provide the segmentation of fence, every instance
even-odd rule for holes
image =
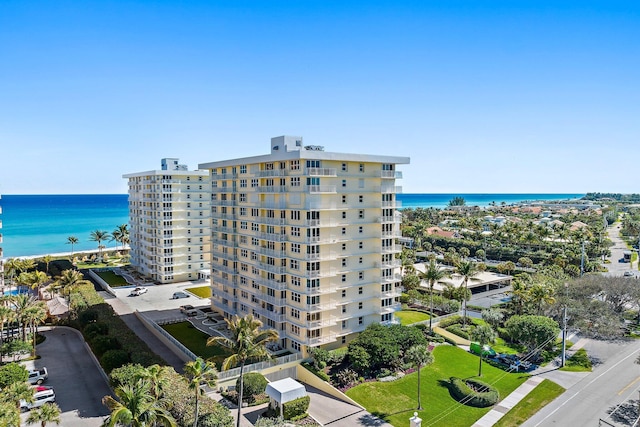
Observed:
[[[277,365],[284,364],[300,360],[304,359],[303,358],[301,353],[297,353],[280,357],[279,357],[272,361],[269,360],[245,366],[243,370],[243,373],[258,371]],[[218,379],[221,380],[232,378],[240,375],[240,368],[234,368],[229,370],[223,371],[218,373]]]
[[[430,320],[434,326],[437,326],[439,322],[447,318],[455,316],[462,316],[463,312],[459,310],[459,312],[450,313],[445,315],[434,317]],[[427,324],[429,323],[429,319],[426,320],[417,322],[411,324],[412,326],[422,324]]]

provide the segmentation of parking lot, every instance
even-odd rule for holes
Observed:
[[[56,402],[61,410],[61,425],[66,427],[101,426],[109,411],[101,403],[103,396],[112,394],[105,377],[92,358],[80,334],[72,328],[60,327],[42,329],[41,333],[46,337],[45,341],[37,346],[37,351],[40,358],[36,360],[22,362],[29,369],[47,367],[49,377],[42,385],[53,387],[56,395]],[[22,415],[23,422],[27,417],[28,413]]]

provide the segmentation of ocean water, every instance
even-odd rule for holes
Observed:
[[[112,232],[118,225],[128,223],[128,195],[2,195],[0,202],[2,209],[1,215],[3,240],[2,246],[4,258],[71,252],[71,245],[66,243],[68,236],[78,237],[78,243],[74,245],[73,251],[97,249],[97,243],[89,240],[91,232],[97,230]],[[109,248],[116,248],[116,241],[101,243]]]
[[[128,197],[125,193],[117,195],[3,195],[0,201],[2,212],[0,216],[3,227],[0,231],[3,235],[4,258],[71,252],[71,245],[66,244],[67,237],[74,236],[80,241],[74,245],[74,251],[97,249],[97,243],[89,240],[90,233],[95,230],[112,232],[118,225],[128,223]],[[493,202],[510,204],[524,201],[543,200],[563,200],[580,198],[585,194],[399,194],[398,198],[403,208],[430,207],[442,208],[447,206],[450,200],[457,196],[465,198],[467,205],[489,206]],[[107,248],[116,248],[116,242],[106,242]]]

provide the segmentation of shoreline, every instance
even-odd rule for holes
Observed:
[[[42,258],[48,255],[54,258],[69,257],[73,255],[75,257],[81,255],[91,254],[95,254],[100,251],[97,249],[93,249],[89,250],[82,250],[71,252],[50,253],[37,255],[30,255],[2,258],[2,261],[5,262],[10,259],[35,259]],[[101,251],[105,253],[110,252],[119,252],[124,250],[126,251],[130,250],[129,245],[125,245],[124,248],[106,248]]]

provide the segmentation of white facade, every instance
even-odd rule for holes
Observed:
[[[401,307],[398,301],[401,291],[400,261],[395,256],[401,249],[397,242],[401,218],[397,213],[396,180],[401,177],[395,165],[408,164],[410,158],[325,152],[318,146],[304,147],[301,137],[283,136],[271,139],[271,153],[267,155],[200,164],[199,168],[211,171],[212,256],[211,260],[212,308],[227,317],[251,313],[279,332],[283,348],[305,352],[309,347],[324,346],[329,348],[343,345],[372,323],[398,321],[392,314]]]
[[[122,175],[128,179],[129,193],[129,216],[131,265],[140,273],[159,283],[168,283],[199,279],[198,271],[210,268],[211,200],[209,172],[205,170],[188,171],[185,165],[178,165],[178,159],[162,159],[162,170],[158,170]]]

